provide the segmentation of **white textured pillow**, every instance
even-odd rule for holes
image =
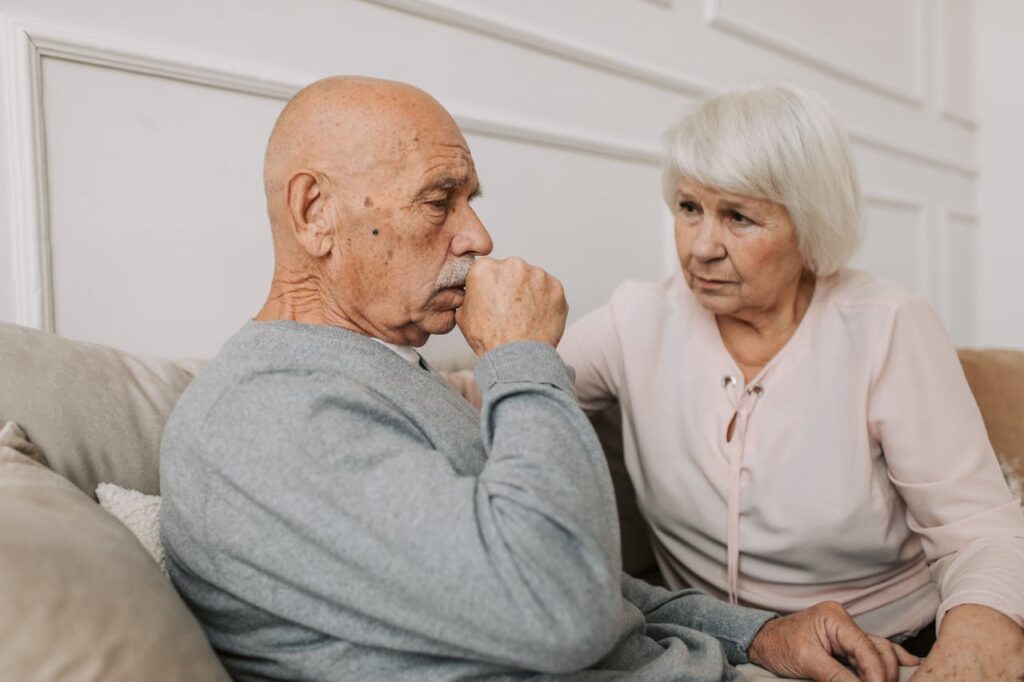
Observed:
[[[1024,506],[1024,482],[1018,474],[1015,468],[1009,462],[1006,458],[1000,458],[1002,471],[1011,493],[1021,501],[1022,506]]]
[[[140,492],[126,489],[111,483],[101,483],[95,491],[101,506],[128,527],[158,565],[165,576],[167,576],[165,554],[160,535],[160,511],[161,497],[146,495]]]

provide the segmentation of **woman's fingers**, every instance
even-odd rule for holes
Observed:
[[[921,664],[923,659],[909,652],[900,645],[892,642],[892,647],[901,666],[917,666]]]
[[[868,635],[869,638],[881,657],[885,671],[885,678],[887,682],[897,682],[899,675],[899,663],[896,652],[893,650],[894,645],[887,639],[874,635]]]

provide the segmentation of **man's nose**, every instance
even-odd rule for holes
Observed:
[[[493,242],[488,232],[473,209],[469,208],[465,212],[466,216],[462,224],[460,224],[458,233],[452,243],[453,254],[459,256],[472,254],[482,256],[488,255],[493,250]]]
[[[720,233],[721,226],[714,216],[705,215],[696,228],[692,249],[692,254],[702,261],[712,261],[724,256],[725,252]]]

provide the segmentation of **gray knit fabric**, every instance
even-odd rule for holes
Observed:
[[[162,526],[170,574],[229,670],[237,679],[389,681],[567,679],[652,681],[741,679],[735,670],[757,629],[774,614],[729,606],[696,591],[672,593],[622,575],[613,489],[597,438],[575,401],[570,373],[550,345],[528,342],[507,345],[483,356],[475,372],[485,403],[479,415],[436,374],[410,363],[367,337],[340,328],[284,322],[250,322],[228,342],[214,361],[185,391],[167,425],[161,446]]]

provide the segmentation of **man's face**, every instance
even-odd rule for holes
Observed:
[[[331,264],[339,287],[343,287],[349,313],[377,337],[393,343],[421,346],[431,334],[445,334],[455,327],[455,310],[463,303],[465,277],[474,256],[489,254],[494,244],[469,202],[479,194],[479,184],[470,151],[458,128],[446,112],[427,110],[390,135],[378,153],[369,155],[369,164],[360,172],[341,178],[333,205],[337,213],[333,216],[340,246],[332,252]]]

